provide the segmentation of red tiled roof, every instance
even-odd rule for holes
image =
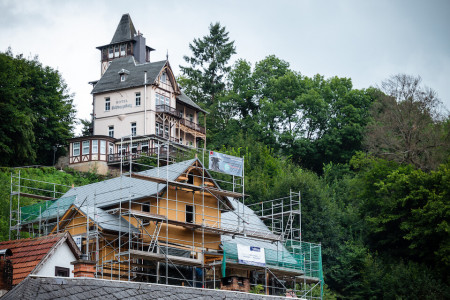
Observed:
[[[64,237],[64,233],[60,233],[41,237],[7,241],[0,243],[0,250],[5,249],[10,249],[13,254],[9,259],[11,260],[13,267],[13,285],[16,285],[28,276],[59,240]]]

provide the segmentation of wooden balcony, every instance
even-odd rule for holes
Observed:
[[[177,112],[176,108],[171,107],[167,105],[156,105],[156,112],[159,113],[163,113],[168,114],[174,117],[179,118],[180,118],[180,116]]]
[[[155,136],[163,138],[173,142],[179,143],[179,139],[174,137],[169,137],[169,135],[167,134],[160,133],[156,133]]]
[[[183,125],[189,128],[199,132],[203,134],[206,134],[206,129],[198,124],[186,119],[181,119],[180,122]]]

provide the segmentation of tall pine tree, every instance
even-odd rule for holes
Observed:
[[[234,43],[229,37],[225,27],[222,27],[218,22],[209,26],[209,34],[200,39],[195,39],[189,46],[192,52],[192,57],[184,56],[184,60],[190,65],[180,67],[183,74],[179,81],[184,88],[186,93],[192,98],[199,103],[203,103],[207,109],[214,104],[218,94],[225,89],[224,78],[231,68],[228,63],[232,55],[236,53]]]

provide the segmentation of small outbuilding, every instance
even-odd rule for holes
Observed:
[[[65,277],[74,277],[73,271],[75,266],[70,263],[76,261],[80,258],[81,252],[71,236],[67,231],[62,233],[39,237],[0,242],[0,253],[8,253],[1,259],[9,263],[0,264],[0,267],[4,268],[8,266],[12,266],[12,272],[6,272],[9,278],[2,278],[0,285],[0,290],[7,290],[17,285],[30,275]],[[3,268],[0,273],[5,274]]]

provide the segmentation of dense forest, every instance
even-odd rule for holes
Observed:
[[[244,59],[237,59],[232,66],[230,60],[238,52],[225,27],[212,23],[206,36],[196,39],[190,44],[191,56],[185,56],[178,81],[184,92],[210,113],[207,118],[208,138],[207,148],[238,156],[245,156],[246,201],[253,202],[285,196],[290,189],[302,192],[302,233],[304,240],[322,244],[326,299],[450,299],[450,119],[435,91],[423,85],[420,77],[401,74],[392,76],[365,89],[354,89],[350,78],[316,76],[309,77],[291,69],[289,63],[272,55],[252,64]],[[4,167],[43,163],[48,165],[54,153],[43,141],[46,137],[40,137],[41,127],[37,116],[20,113],[20,107],[30,107],[49,115],[46,95],[30,92],[30,75],[22,76],[19,69],[36,68],[54,74],[52,69],[40,65],[37,60],[27,60],[7,52],[0,55],[0,74],[7,72],[2,83],[9,82],[11,87],[20,86],[20,95],[11,94],[14,89],[1,85],[0,100],[2,118],[12,118],[14,112],[30,124],[26,129],[9,127],[4,122],[0,129],[0,150],[11,159],[1,161]],[[56,182],[79,185],[103,179],[95,175],[58,171],[53,168],[25,169],[26,176]],[[58,102],[66,117],[58,125],[61,135],[55,134],[61,144],[73,127],[73,107],[62,78],[59,77]],[[7,238],[10,167],[0,171],[0,221],[2,238]],[[37,161],[32,151],[47,151],[46,162]],[[37,147],[29,146],[23,139],[33,135]],[[11,113],[3,113],[6,106]]]

